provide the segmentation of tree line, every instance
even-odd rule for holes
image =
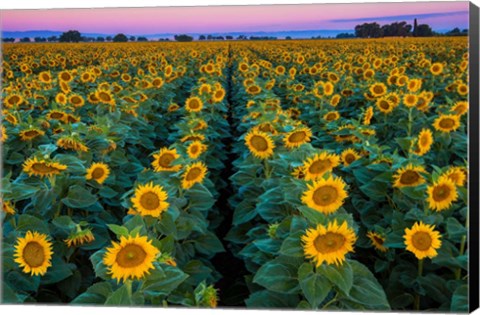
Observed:
[[[443,34],[434,32],[428,24],[418,24],[415,18],[413,26],[404,21],[388,24],[381,26],[377,22],[369,23],[365,23],[355,26],[355,32],[354,37],[361,38],[370,38],[393,37],[420,37],[445,36],[464,36],[468,35],[468,30],[461,31],[457,28]],[[336,38],[347,38],[345,37],[338,37],[346,34],[339,34]]]

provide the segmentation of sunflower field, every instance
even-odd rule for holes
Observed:
[[[429,310],[463,312],[468,311],[468,163],[467,159],[468,69],[467,38],[404,39],[204,42],[200,43],[11,44],[3,45],[2,82],[2,297],[3,303],[57,303],[100,305],[273,308],[327,310]]]

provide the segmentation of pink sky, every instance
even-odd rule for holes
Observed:
[[[405,20],[413,24],[413,16],[418,17],[419,23],[427,23],[435,30],[450,29],[454,27],[468,28],[468,12],[469,2],[459,2],[376,3],[352,4],[277,5],[245,6],[176,7],[100,9],[60,9],[38,10],[1,10],[1,30],[7,31],[47,30],[60,31],[75,29],[85,33],[107,33],[111,34],[122,32],[130,35],[184,32],[188,33],[248,31],[312,30],[316,29],[329,30],[353,30],[354,26],[360,23],[378,21],[381,25],[392,22]],[[363,20],[365,17],[372,20]]]

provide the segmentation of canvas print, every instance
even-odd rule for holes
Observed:
[[[381,3],[21,10],[1,10],[2,50],[2,120],[1,127],[2,165],[1,197],[2,205],[1,297],[4,304],[41,304],[268,309],[468,312],[469,306],[469,211],[468,115],[469,111],[469,2]]]

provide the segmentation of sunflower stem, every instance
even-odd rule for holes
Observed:
[[[419,259],[418,262],[418,278],[420,278],[422,276],[423,272],[423,259]],[[415,298],[415,310],[420,310],[420,297],[419,293],[416,293]]]
[[[408,119],[408,132],[407,136],[409,137],[411,136],[412,126],[413,121],[412,114],[413,108],[411,107],[409,108]]]
[[[132,279],[131,281],[130,279],[125,281],[125,284],[127,291],[129,299],[131,302],[132,296]]]
[[[271,174],[270,173],[270,165],[268,163],[267,159],[264,159],[263,161],[264,167],[264,171],[265,179],[269,179]]]

